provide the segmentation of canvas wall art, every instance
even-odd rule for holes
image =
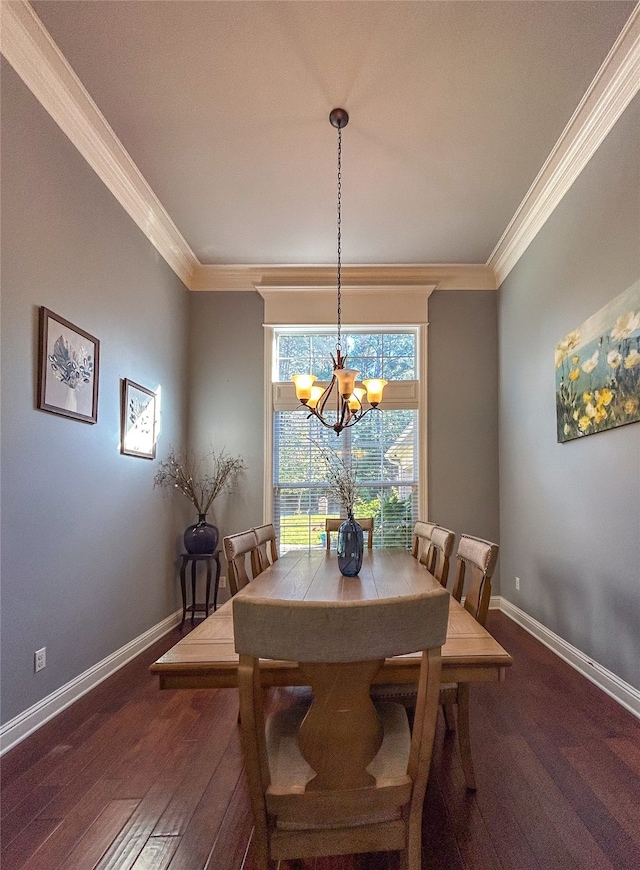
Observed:
[[[640,281],[634,284],[565,337],[557,346],[555,352],[556,378],[557,435],[558,442],[564,442],[614,428],[640,420]]]
[[[155,458],[156,452],[156,393],[126,378],[122,382],[121,405],[121,441],[120,448],[122,454],[151,459]]]
[[[97,422],[99,358],[99,341],[93,336],[46,308],[40,307],[40,321],[37,407],[42,410],[90,423]]]

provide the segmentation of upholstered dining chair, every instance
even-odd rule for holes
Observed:
[[[491,593],[491,580],[497,559],[499,547],[493,543],[467,535],[461,535],[456,555],[457,569],[452,596],[460,602],[466,578],[471,580],[466,595],[464,606],[479,623],[485,625]],[[448,732],[454,731],[456,727],[455,710],[457,706],[457,725],[460,754],[467,789],[476,790],[475,774],[471,750],[469,712],[469,683],[448,683],[441,686],[440,699]],[[390,700],[403,704],[407,709],[413,709],[417,692],[415,686],[403,686],[399,684],[379,684],[372,687],[372,697],[375,701]]]
[[[455,536],[454,532],[450,531],[439,526],[435,526],[431,533],[430,550],[430,555],[428,561],[427,568],[436,578],[445,589],[447,586],[450,560],[453,550]]]
[[[414,557],[424,565],[428,567],[431,556],[431,538],[433,531],[436,527],[436,523],[417,521],[414,526],[413,533],[413,544],[412,553]]]
[[[254,572],[254,576],[264,570],[270,565],[274,563],[279,557],[277,546],[275,530],[273,524],[265,524],[253,529],[257,539],[257,548],[254,561],[256,564],[252,564],[252,568]]]
[[[461,601],[466,579],[469,582],[464,603],[465,609],[470,612],[480,624],[485,625],[491,596],[491,580],[497,559],[499,547],[493,543],[467,535],[461,535],[456,556],[457,566],[454,588],[452,594],[456,600]],[[469,719],[469,683],[451,683],[441,686],[440,698],[448,731],[455,730],[454,704],[457,708],[457,725],[461,759],[467,788],[475,790],[475,774],[471,749]]]
[[[465,584],[467,588],[464,605],[477,621],[485,626],[491,595],[491,580],[497,559],[499,546],[490,542],[468,535],[461,535],[456,556],[457,568],[452,594],[456,600],[462,601]]]
[[[239,682],[242,744],[254,818],[254,870],[272,870],[278,860],[378,851],[404,850],[405,866],[412,870],[421,869],[421,822],[437,714],[441,663],[440,648],[446,639],[449,597],[443,589],[394,599],[331,602],[278,600],[239,596],[233,602],[235,646],[239,656]],[[418,650],[423,650],[412,736],[403,706],[387,702],[375,708],[369,695],[371,682],[387,657]],[[311,707],[299,705],[275,712],[265,720],[258,659],[297,661],[312,690]]]
[[[257,557],[258,542],[255,531],[252,529],[247,531],[228,536],[223,539],[223,547],[228,564],[229,589],[232,596],[249,583],[251,579],[261,573],[260,561]],[[251,577],[247,571],[246,555],[250,555],[251,569]]]
[[[373,542],[373,536],[374,522],[373,518],[363,518],[355,517],[356,522],[360,525],[363,531],[368,533],[367,540],[367,548],[372,550]],[[331,532],[337,532],[345,518],[326,518],[325,522],[326,540],[326,549],[331,550],[330,535]]]

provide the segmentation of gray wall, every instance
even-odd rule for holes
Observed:
[[[497,294],[493,291],[435,291],[429,299],[428,380],[429,519],[458,533],[468,533],[499,543],[497,340]],[[492,585],[492,594],[499,594],[499,562]]]
[[[500,375],[500,477],[502,594],[532,616],[629,683],[640,688],[640,423],[633,424],[559,445],[556,441],[554,347],[567,334],[640,277],[640,97],[636,97],[502,286],[499,295]],[[521,577],[521,592],[515,592],[514,576]]]
[[[157,462],[119,455],[119,380],[125,376],[152,388],[162,386],[162,430],[159,447],[184,441],[186,414],[186,343],[188,292],[13,71],[3,61],[2,90],[2,718],[7,721],[169,615],[179,606],[174,559],[185,520],[174,500],[152,489]],[[90,332],[102,342],[98,422],[94,426],[35,410],[38,306],[43,305]],[[46,670],[33,674],[33,652],[47,646]]]
[[[263,324],[263,299],[255,292],[193,292],[190,297],[190,340],[189,373],[190,408],[188,434],[189,446],[198,456],[224,448],[231,455],[242,456],[246,469],[231,492],[222,494],[215,502],[209,520],[219,527],[221,537],[261,524],[263,520],[264,417],[263,376],[264,347]]]
[[[441,524],[494,540],[498,538],[497,364],[497,294],[492,291],[451,291],[434,293],[429,301],[429,515]],[[215,502],[215,520],[224,535],[262,522],[263,482],[263,302],[257,293],[192,293],[190,337],[190,391],[189,444],[199,453],[206,452],[212,444],[245,456],[247,471],[238,493]]]

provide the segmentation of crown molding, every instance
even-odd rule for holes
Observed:
[[[409,284],[405,283],[399,284],[372,284],[354,285],[341,282],[341,289],[343,294],[360,297],[371,296],[382,293],[391,293],[420,296],[429,296],[437,288],[437,284],[425,284],[419,283]],[[336,284],[334,279],[333,284],[313,285],[257,285],[254,289],[265,299],[284,293],[305,293],[309,295],[314,294],[336,298]]]
[[[493,268],[498,286],[500,286],[593,155],[640,88],[640,3],[638,3],[536,178],[486,263]]]
[[[417,289],[426,287],[450,290],[496,290],[496,283],[492,268],[484,264],[396,265],[350,265],[342,267],[342,286],[346,289],[379,289],[400,287]],[[316,290],[336,287],[336,265],[201,265],[195,271],[190,289],[197,291],[258,291],[262,293],[271,290]]]
[[[32,8],[26,0],[13,0],[1,3],[2,25],[0,32],[0,50],[24,82],[182,281],[189,287],[199,261],[144,178],[116,135]]]
[[[227,291],[234,290],[248,291],[269,287],[305,289],[334,286],[335,265],[201,265],[197,258],[45,28],[27,0],[1,0],[0,51],[189,290]],[[439,289],[495,289],[500,286],[640,88],[640,7],[638,3],[573,115],[486,264],[389,265],[343,266],[344,285],[353,287],[435,286]]]

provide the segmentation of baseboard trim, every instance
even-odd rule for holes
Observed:
[[[499,609],[506,615],[529,633],[636,717],[640,718],[640,691],[624,681],[615,674],[595,661],[503,597],[495,596],[499,601]]]
[[[0,727],[0,756],[8,751],[114,673],[175,627],[181,620],[183,610],[179,609],[148,630],[50,694]]]
[[[178,624],[181,618],[181,609],[171,615],[14,718],[0,728],[0,757],[114,673],[167,633]],[[640,692],[632,686],[573,646],[502,596],[491,596],[489,609],[502,612],[635,716],[640,718]]]

